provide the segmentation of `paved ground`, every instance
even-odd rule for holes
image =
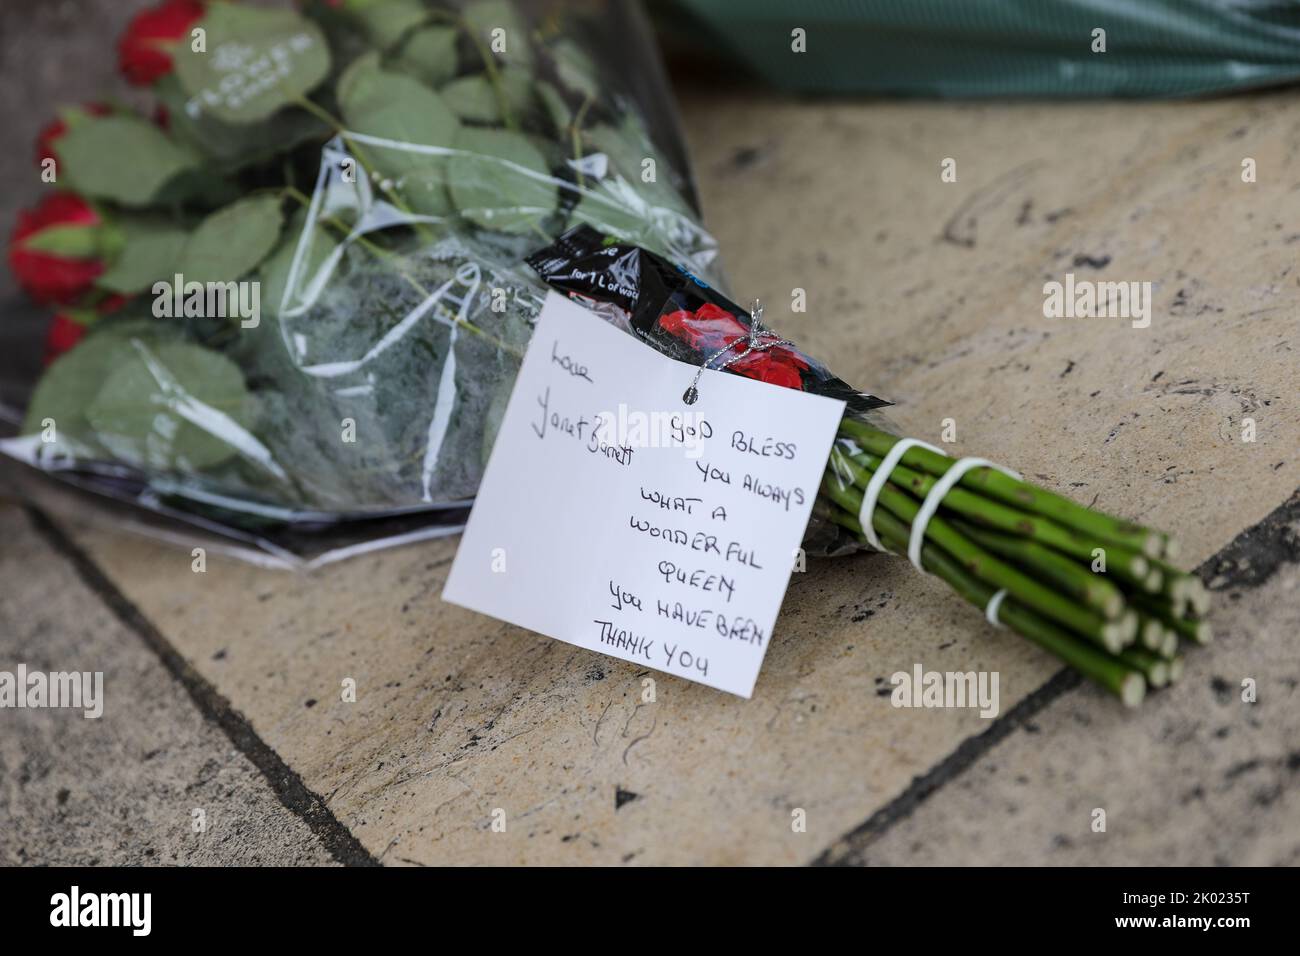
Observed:
[[[1176,532],[1217,593],[1217,645],[1191,658],[1183,684],[1131,715],[897,560],[866,556],[816,564],[794,580],[752,702],[658,675],[656,703],[643,704],[637,669],[442,604],[438,598],[456,539],[406,547],[297,577],[210,557],[206,574],[191,573],[189,553],[111,530],[0,510],[0,662],[61,660],[111,675],[105,718],[89,722],[61,713],[0,713],[0,859],[84,862],[261,860],[408,863],[1284,863],[1300,856],[1298,660],[1293,641],[1300,619],[1300,416],[1295,403],[1300,291],[1300,93],[1288,92],[1188,104],[1106,105],[810,104],[695,88],[682,91],[685,119],[710,224],[721,239],[734,289],[769,302],[768,318],[851,381],[899,401],[894,417],[906,431],[933,439],[943,418],[955,418],[962,450],[990,454],[1081,499]],[[879,691],[889,674],[918,662],[928,668],[1000,671],[1002,715],[992,722],[965,711],[896,711]],[[1069,272],[1099,280],[1152,281],[1156,305],[1150,329],[1119,319],[1044,320],[1041,284]],[[787,315],[792,289],[807,290],[808,312]],[[193,807],[210,807],[203,838],[192,835]],[[1242,158],[1257,159],[1259,182],[1241,183]],[[957,159],[957,183],[940,183],[940,161]],[[1258,681],[1258,703],[1240,701],[1242,679]],[[1256,419],[1258,441],[1241,443],[1242,417]],[[1107,810],[1107,833],[1091,832],[1093,809]],[[807,832],[791,832],[793,810],[806,811]],[[355,704],[339,699],[347,678],[359,688]]]

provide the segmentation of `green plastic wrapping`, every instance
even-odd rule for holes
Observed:
[[[1288,83],[1300,79],[1300,0],[800,0],[677,0],[685,16],[676,19],[683,38],[698,45],[702,37],[780,90],[816,93],[869,93],[932,97],[1189,97]]]

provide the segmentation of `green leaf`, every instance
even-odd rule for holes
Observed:
[[[434,87],[441,86],[455,76],[457,69],[457,54],[456,49],[457,31],[449,27],[427,27],[414,32],[404,44],[395,65],[401,70]]]
[[[91,336],[57,359],[48,367],[38,384],[28,405],[21,434],[41,433],[45,419],[53,419],[56,440],[46,452],[86,456],[93,446],[93,433],[85,418],[85,410],[110,371],[126,357],[120,341],[107,348],[98,346],[101,336]]]
[[[522,135],[507,131],[466,127],[462,129],[456,145],[463,153],[455,155],[449,163],[448,174],[451,196],[456,208],[468,219],[486,228],[509,233],[529,231],[541,220],[555,211],[558,201],[557,185],[551,177],[543,155]]]
[[[252,425],[254,407],[238,367],[225,356],[193,344],[176,342],[152,347],[133,341],[131,354],[110,373],[85,414],[99,441],[120,460],[142,468],[198,470],[216,465],[236,454],[238,443],[251,439],[246,430]]]
[[[601,231],[628,241],[637,242],[647,233],[651,232],[651,223],[628,205],[599,194],[583,196],[571,212],[571,221],[589,224]]]
[[[361,64],[341,78],[339,86],[340,106],[350,130],[401,143],[449,148],[454,144],[460,122],[436,93],[410,76],[379,69],[371,64]],[[394,188],[416,212],[439,216],[449,211],[445,187],[446,157],[363,143],[356,150],[362,159],[372,163],[380,175],[393,181]]]
[[[518,67],[505,67],[499,71],[500,96],[489,78],[482,74],[468,76],[457,79],[443,87],[439,93],[449,108],[463,119],[489,123],[501,123],[504,119],[501,107],[502,97],[514,118],[527,113],[536,102],[531,75]]]
[[[398,41],[407,31],[421,23],[429,15],[421,0],[386,0],[386,2],[370,4],[355,11],[355,15],[361,20],[372,42],[381,49],[387,49]]]
[[[351,104],[353,109],[364,109],[370,92],[365,83],[381,72],[380,53],[372,50],[357,57],[344,68],[336,83],[336,97],[342,109],[342,104]]]
[[[465,7],[462,15],[468,29],[479,46],[490,55],[495,55],[498,60],[530,68],[534,59],[528,37],[529,31],[526,21],[510,0],[477,0]],[[493,44],[498,44],[504,40],[505,50],[493,50]],[[504,32],[495,34],[496,29]]]
[[[306,220],[305,210],[299,209],[292,216],[282,241],[275,251],[263,264],[260,271],[262,310],[273,318],[278,317],[282,298]],[[310,281],[320,267],[337,247],[338,243],[325,226],[318,224],[309,240],[308,252],[300,264],[299,286]]]
[[[600,124],[584,131],[584,136],[591,147],[607,156],[613,168],[613,173],[620,175],[648,205],[668,209],[686,216],[692,215],[690,207],[670,183],[671,168],[634,125],[625,123],[621,128]],[[655,164],[655,180],[647,183],[642,177],[643,163],[647,159],[653,159]]]
[[[224,282],[238,279],[249,272],[262,262],[275,246],[283,223],[280,197],[273,195],[261,195],[242,199],[206,217],[190,235],[180,252],[176,270],[183,275],[186,282]]]
[[[559,40],[551,46],[550,51],[555,63],[556,71],[562,82],[566,87],[585,96],[595,99],[599,97],[601,90],[597,68],[587,53],[570,40],[566,38]]]
[[[86,119],[71,129],[60,139],[58,148],[61,166],[67,178],[77,191],[89,197],[110,200],[129,206],[147,205],[168,182],[180,173],[197,165],[197,158],[192,152],[173,141],[154,125],[132,115],[114,115],[106,117]]]
[[[449,108],[461,118],[483,122],[500,122],[501,118],[500,106],[491,84],[482,74],[458,78],[440,89],[439,94]]]
[[[97,286],[113,292],[129,294],[150,288],[155,281],[173,278],[175,266],[187,237],[187,231],[165,221],[140,217],[120,217],[116,223],[121,231],[121,249],[107,270],[96,279]]]
[[[96,227],[84,225],[56,225],[46,227],[22,240],[20,246],[27,251],[43,253],[64,258],[93,258],[101,252],[101,242]]]
[[[557,89],[550,82],[542,81],[537,84],[537,93],[557,135],[564,134],[572,122],[575,114],[567,102]]]
[[[326,39],[316,25],[293,10],[261,8],[227,3],[211,4],[206,15],[196,26],[206,30],[206,52],[195,52],[189,44],[181,44],[174,53],[175,70],[183,90],[197,102],[197,107],[223,122],[236,124],[262,121],[314,88],[329,73],[330,57]]]
[[[152,337],[157,323],[133,321],[120,323],[90,333],[71,350],[58,358],[46,368],[29,402],[21,434],[36,434],[43,430],[43,421],[48,418],[54,420],[56,441],[46,448],[47,453],[76,455],[83,458],[104,456],[86,416],[86,411],[109,374],[129,357],[131,352],[130,339],[131,333]]]
[[[396,183],[401,195],[413,213],[431,216],[445,216],[453,212],[453,207],[447,189],[445,163],[436,168],[414,169],[407,172]]]
[[[380,69],[367,60],[354,65],[340,80],[339,89],[340,106],[349,129],[405,143],[449,147],[455,138],[458,122],[455,116],[435,92],[412,77]]]
[[[216,168],[224,172],[233,172],[289,152],[304,143],[314,139],[323,142],[332,132],[332,128],[317,117],[300,108],[288,107],[259,122],[235,124],[223,122],[201,107],[200,102],[187,96],[174,75],[170,74],[155,83],[154,92],[168,112],[170,133],[210,159]]]

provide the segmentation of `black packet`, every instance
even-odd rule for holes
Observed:
[[[664,355],[699,366],[728,342],[748,337],[751,321],[750,314],[692,273],[649,250],[605,235],[585,224],[569,230],[550,245],[526,257],[525,261],[553,288],[624,326]],[[730,365],[726,371],[846,401],[846,414],[858,415],[893,404],[887,400],[856,390],[830,372],[823,364],[790,344],[769,350],[776,355],[755,354],[751,359]],[[611,307],[622,315],[611,316]]]
[[[715,367],[744,349],[751,327],[751,314],[693,274],[656,253],[606,235],[585,224],[570,229],[551,244],[526,257],[525,262],[553,288],[639,338],[664,355],[697,366]],[[888,429],[878,410],[893,403],[853,388],[792,343],[785,342],[727,365],[725,371],[846,402],[846,415]],[[808,553],[822,555],[847,553],[860,547],[845,529],[819,519],[815,511],[803,543]]]

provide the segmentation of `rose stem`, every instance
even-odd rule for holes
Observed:
[[[1204,620],[1191,621],[1183,618],[1166,605],[1145,595],[1135,595],[1132,599],[1137,609],[1159,619],[1165,626],[1172,629],[1181,637],[1202,645],[1209,644],[1214,636],[1209,622]]]
[[[1151,563],[1165,574],[1166,583],[1162,591],[1175,602],[1181,600],[1191,605],[1194,612],[1198,615],[1206,613],[1209,608],[1209,593],[1198,576],[1183,571],[1163,560],[1156,560]]]
[[[1145,649],[1134,647],[1125,649],[1119,653],[1118,657],[1127,664],[1140,671],[1146,678],[1151,687],[1156,688],[1162,687],[1169,683],[1170,675],[1169,662]]]
[[[1035,515],[1000,504],[968,490],[956,486],[944,498],[943,507],[976,520],[983,524],[1011,534],[1031,538],[1081,561],[1092,561],[1096,548],[1105,551],[1108,573],[1145,589],[1150,571],[1149,560],[1133,550],[1088,539],[1039,515]],[[898,465],[891,472],[889,481],[923,498],[937,482],[938,478]],[[878,470],[882,460],[875,455],[858,453],[847,455],[848,459],[868,471]]]
[[[1145,680],[1139,672],[1091,645],[1080,640],[1009,598],[999,605],[998,620],[1020,635],[1032,641],[1117,696],[1128,706],[1136,706],[1145,694]],[[969,573],[940,547],[928,542],[922,545],[922,563],[925,569],[950,585],[956,593],[978,608],[984,609],[995,590]],[[878,509],[873,515],[873,526],[881,536],[882,541],[898,553],[906,552],[909,533],[908,526],[889,513]],[[854,515],[828,504],[826,510],[830,519],[861,535],[861,527]]]
[[[1139,623],[1138,641],[1139,645],[1153,652],[1158,652],[1163,644],[1167,633],[1173,633],[1168,631],[1159,619],[1140,609],[1135,609],[1138,615]]]
[[[1123,592],[1115,585],[1065,556],[1032,540],[988,531],[967,522],[954,521],[954,526],[977,544],[1059,587],[1069,596],[1100,613],[1109,621],[1118,618],[1124,609]]]
[[[965,570],[997,588],[1003,588],[1034,609],[1068,627],[1082,636],[1108,650],[1117,651],[1123,647],[1123,628],[1119,622],[1107,622],[1097,613],[1074,603],[988,554],[937,516],[928,523],[926,535],[958,559]],[[823,490],[838,504],[854,515],[861,509],[861,491],[842,484],[841,474],[857,485],[865,485],[869,476],[835,449],[831,456],[832,469],[828,470],[822,484]],[[905,493],[885,483],[878,503],[901,520],[910,524],[916,516],[920,506]]]
[[[1168,552],[1168,537],[1156,531],[1091,510],[1067,498],[990,468],[977,468],[965,474],[959,484],[1002,501],[1047,517],[1103,542],[1128,548],[1150,557],[1157,557]],[[873,454],[883,457],[899,438],[855,420],[846,418],[841,423],[839,431]],[[914,446],[901,457],[902,464],[941,476],[955,462],[951,457]]]

